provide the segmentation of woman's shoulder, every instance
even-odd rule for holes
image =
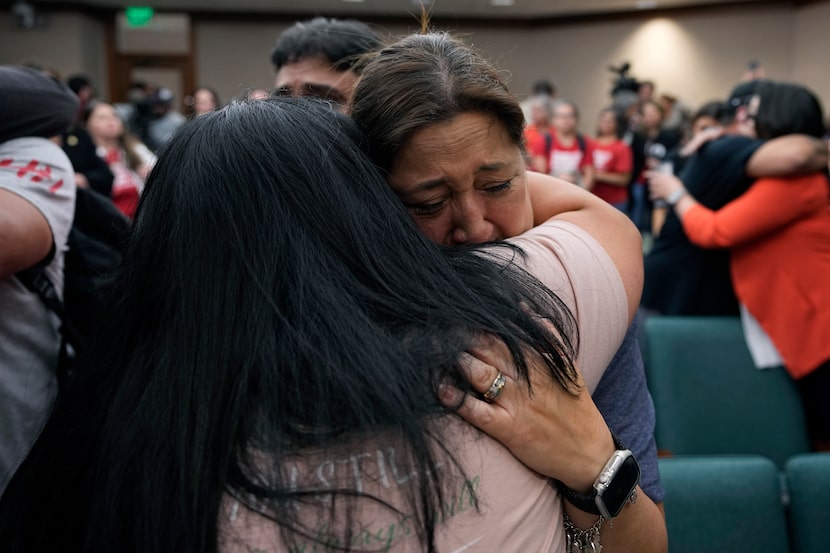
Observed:
[[[551,220],[511,240],[525,252],[524,268],[559,296],[575,317],[579,333],[579,349],[577,363],[589,389],[593,390],[622,342],[628,323],[628,305],[625,287],[615,264],[600,243],[578,225],[563,220]]]

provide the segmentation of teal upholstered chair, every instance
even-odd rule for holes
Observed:
[[[652,317],[645,322],[643,342],[648,384],[654,399],[656,412],[656,438],[658,449],[664,454],[756,454],[771,458],[782,468],[787,458],[794,454],[810,451],[801,400],[795,383],[782,368],[759,370],[755,368],[744,340],[740,319],[735,317]]]
[[[830,453],[812,453],[792,457],[786,464],[786,474],[790,497],[790,526],[795,553],[830,552]]]
[[[787,553],[789,549],[785,510],[781,498],[780,472],[771,460],[757,456],[689,456],[659,459],[660,472],[665,492],[665,509],[670,553],[711,553],[718,552]]]

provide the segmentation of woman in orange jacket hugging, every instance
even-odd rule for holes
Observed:
[[[673,206],[690,241],[703,248],[730,248],[732,281],[739,301],[748,345],[757,366],[761,368],[783,364],[799,385],[814,446],[823,449],[830,448],[830,403],[825,400],[830,394],[830,228],[830,192],[826,171],[790,178],[762,178],[753,183],[747,192],[717,211],[704,207],[688,194],[680,180],[672,176],[652,174],[650,180],[652,197],[663,199]],[[763,139],[795,133],[820,137],[824,134],[822,109],[818,100],[809,90],[797,84],[764,83],[748,105],[748,130]]]

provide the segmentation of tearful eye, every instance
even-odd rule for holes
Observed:
[[[512,187],[512,181],[508,181],[503,183],[497,184],[484,189],[485,192],[489,194],[497,194],[501,192],[504,192],[508,190]]]
[[[410,212],[417,216],[430,216],[438,213],[444,208],[445,201],[443,200],[437,202],[416,204],[409,204],[406,206]]]

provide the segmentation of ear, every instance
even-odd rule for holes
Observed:
[[[736,109],[735,120],[739,123],[746,123],[748,119],[748,110],[745,105],[741,105]]]

